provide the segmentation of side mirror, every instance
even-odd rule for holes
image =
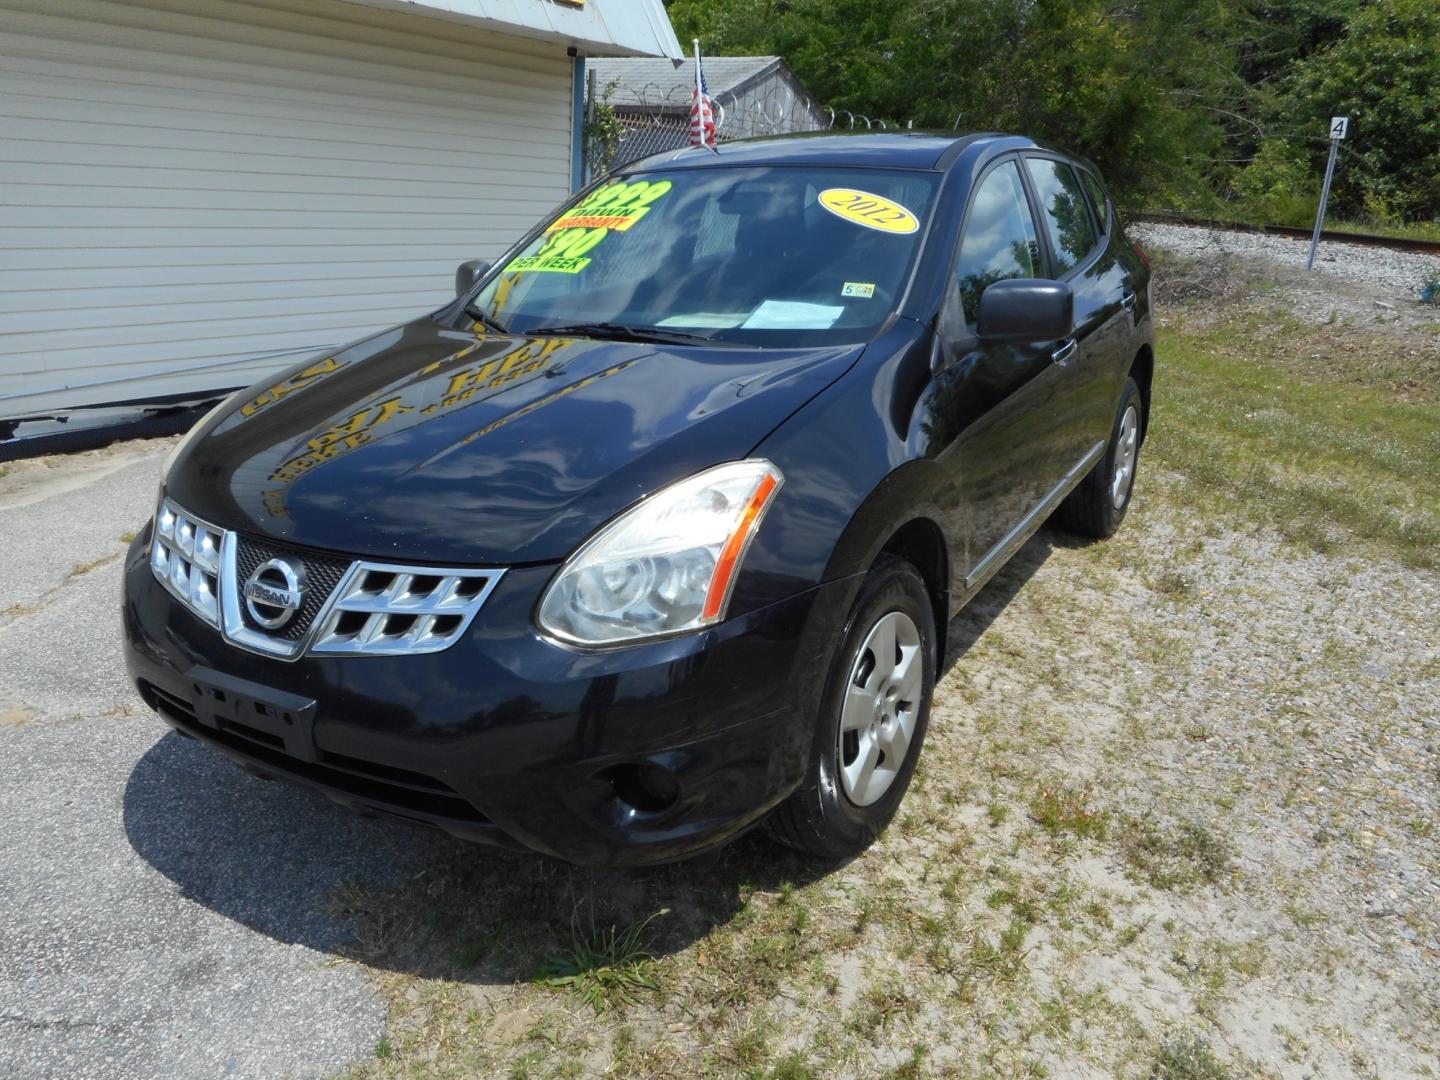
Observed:
[[[1073,293],[1068,285],[1054,281],[1031,279],[1007,279],[992,283],[983,291],[978,305],[977,334],[985,342],[1018,343],[1053,341],[1068,337],[1073,329]]]
[[[492,260],[482,259],[473,259],[459,264],[455,274],[455,289],[457,298],[466,295],[474,285],[478,281],[489,271],[493,264]]]

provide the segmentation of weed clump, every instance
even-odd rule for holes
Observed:
[[[1230,1080],[1231,1073],[1215,1056],[1207,1041],[1195,1034],[1189,1033],[1167,1040],[1158,1049],[1150,1074],[1152,1080]]]
[[[1129,865],[1145,880],[1158,889],[1181,889],[1201,884],[1218,885],[1231,871],[1232,855],[1228,844],[1208,828],[1196,822],[1184,820],[1172,826],[1164,826],[1149,816],[1142,818],[1130,818],[1125,821],[1119,837],[1121,854]]]
[[[608,1003],[632,1003],[639,992],[657,989],[658,984],[651,970],[654,957],[643,947],[644,935],[650,922],[664,911],[620,931],[613,927],[598,930],[592,925],[586,930],[578,926],[578,917],[572,926],[572,946],[568,953],[550,959],[543,965],[538,981],[547,986],[570,991],[599,1015]]]
[[[1058,786],[1046,786],[1041,789],[1030,802],[1029,811],[1031,817],[1040,827],[1053,836],[1071,835],[1081,838],[1100,840],[1106,838],[1108,814],[1104,810],[1089,807],[1086,791]]]

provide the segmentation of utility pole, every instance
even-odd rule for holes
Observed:
[[[1312,270],[1325,216],[1340,144],[1346,137],[1348,129],[1348,117],[1332,117],[1329,126],[1330,149],[1307,265],[1307,271]]]

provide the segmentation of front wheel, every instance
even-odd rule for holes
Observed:
[[[1127,378],[1117,410],[1107,451],[1093,469],[1068,496],[1058,510],[1057,519],[1062,528],[1080,535],[1099,539],[1111,536],[1122,522],[1129,505],[1139,461],[1143,402],[1134,379]]]
[[[926,585],[910,563],[883,555],[867,576],[833,657],[812,740],[811,762],[804,782],[766,821],[767,832],[777,840],[820,859],[835,860],[862,852],[893,818],[913,775],[925,734],[935,678],[934,617]]]

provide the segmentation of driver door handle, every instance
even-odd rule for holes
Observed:
[[[1078,347],[1074,338],[1066,338],[1052,353],[1052,361],[1059,366],[1065,366],[1074,356]]]

